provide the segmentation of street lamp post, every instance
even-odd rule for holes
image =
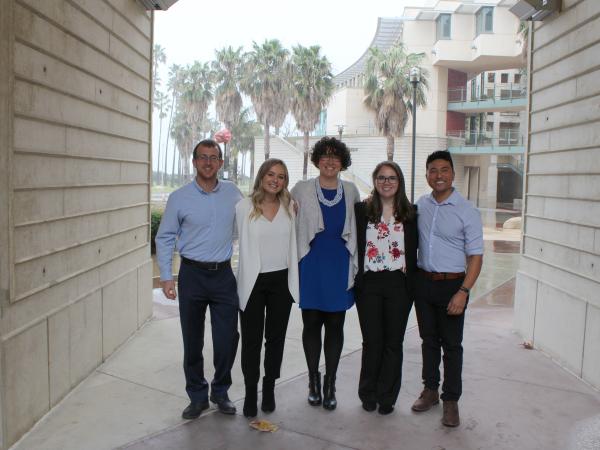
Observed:
[[[415,175],[416,142],[416,106],[417,88],[420,81],[421,73],[420,68],[414,67],[410,69],[410,81],[413,87],[412,106],[412,148],[411,187],[411,203],[414,203]]]

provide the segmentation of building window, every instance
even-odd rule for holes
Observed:
[[[493,7],[482,7],[477,11],[476,16],[476,34],[477,36],[483,33],[493,33]]]
[[[494,83],[495,79],[495,73],[493,72],[488,72],[487,75],[487,81],[490,83]]]
[[[508,73],[502,73],[501,76],[501,83],[508,83],[509,75]]]
[[[451,14],[440,14],[436,20],[436,34],[437,40],[451,39]]]
[[[515,84],[519,84],[521,81],[521,74],[517,73],[515,73],[514,76],[514,82]]]

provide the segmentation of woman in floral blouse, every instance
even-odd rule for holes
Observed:
[[[357,250],[359,262],[355,283],[355,294],[363,340],[362,364],[358,392],[364,409],[370,412],[378,408],[379,414],[388,414],[392,412],[399,393],[401,383],[404,335],[413,300],[412,291],[413,278],[416,271],[417,249],[417,237],[416,212],[406,197],[404,177],[399,166],[395,162],[385,161],[377,165],[372,175],[374,188],[370,198],[355,205],[355,214],[357,226]]]

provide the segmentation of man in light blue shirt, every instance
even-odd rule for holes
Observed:
[[[465,312],[469,294],[481,270],[483,250],[483,235],[481,219],[478,210],[453,188],[454,168],[450,153],[446,151],[437,151],[428,156],[426,164],[426,178],[432,190],[431,194],[423,196],[417,201],[419,238],[418,265],[419,269],[416,284],[415,305],[422,344],[423,369],[422,374],[424,390],[411,408],[417,412],[426,411],[439,402],[438,388],[440,383],[439,367],[443,348],[444,378],[441,397],[444,403],[442,422],[445,426],[455,427],[460,424],[458,404],[462,391],[462,361],[463,353],[462,342]]]
[[[180,317],[184,348],[184,370],[186,381],[186,390],[191,402],[181,415],[185,419],[197,418],[208,407],[209,391],[207,381],[204,377],[204,362],[202,353],[204,341],[204,326],[206,309],[210,307],[215,372],[211,385],[210,400],[217,404],[219,410],[226,414],[234,414],[236,410],[227,393],[231,383],[231,370],[235,357],[239,335],[237,329],[238,300],[236,282],[230,264],[235,213],[235,205],[243,197],[236,185],[230,182],[217,179],[217,174],[223,162],[221,149],[215,141],[207,139],[198,143],[193,152],[193,164],[197,172],[195,180],[172,193],[169,197],[155,241],[161,278],[161,286],[166,297],[174,300],[177,295],[172,274],[172,259],[174,248],[180,254],[182,262],[178,277]]]

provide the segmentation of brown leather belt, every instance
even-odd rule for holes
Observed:
[[[182,263],[203,269],[207,270],[214,271],[227,267],[230,267],[230,260],[219,262],[205,262],[197,261],[186,258],[182,256],[181,259]]]
[[[427,278],[433,281],[450,280],[458,279],[465,277],[465,272],[454,273],[442,272],[429,272],[422,269],[418,270]]]

